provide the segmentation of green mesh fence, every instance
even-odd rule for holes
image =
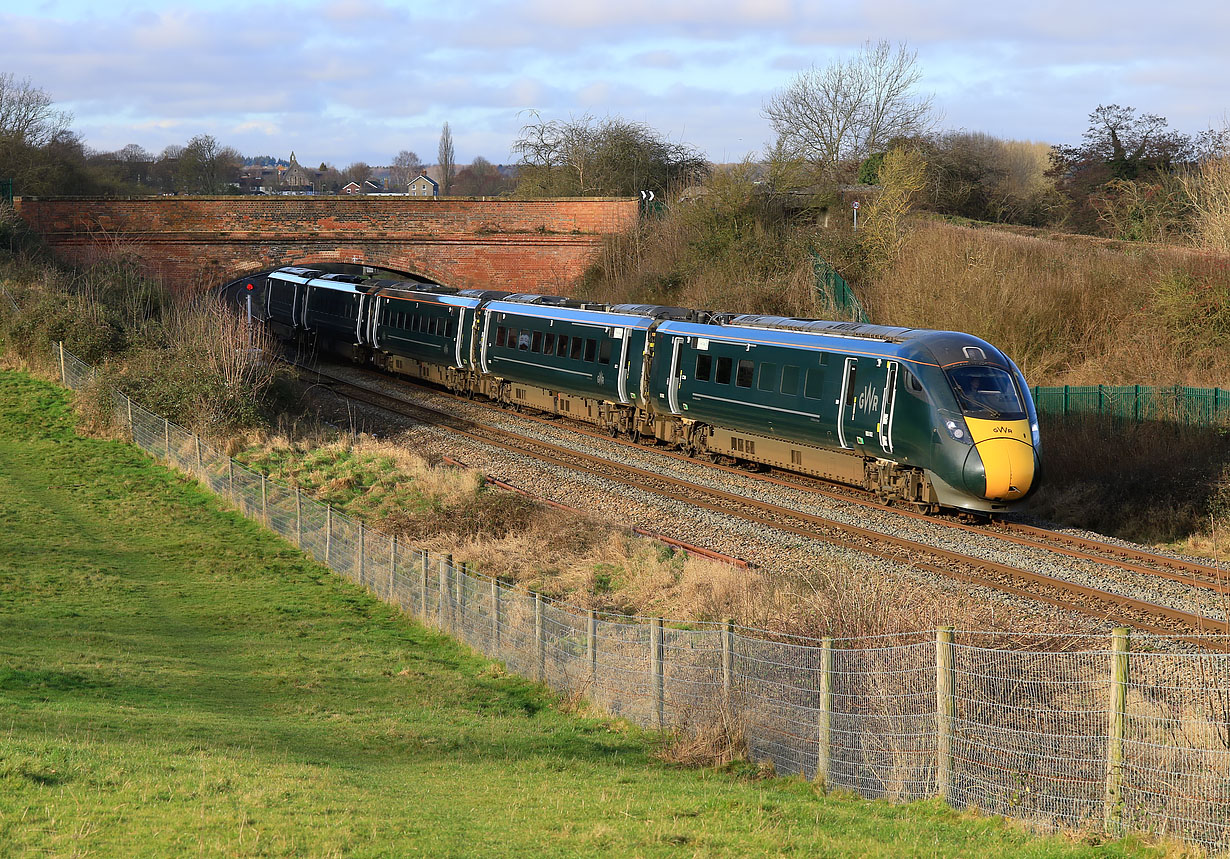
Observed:
[[[817,298],[822,305],[832,308],[839,321],[846,321],[866,323],[870,321],[861,303],[845,279],[820,257],[813,255],[813,266],[815,274]]]
[[[1095,414],[1126,420],[1161,420],[1204,425],[1230,424],[1230,390],[1179,386],[1096,386],[1033,387],[1033,395],[1039,413],[1056,415]]]

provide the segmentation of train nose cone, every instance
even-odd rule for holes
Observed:
[[[1024,497],[1032,486],[1036,468],[1036,458],[1032,445],[1016,438],[996,438],[985,439],[976,444],[980,466],[972,456],[966,462],[965,477],[968,488],[990,500],[999,501],[1012,501]]]

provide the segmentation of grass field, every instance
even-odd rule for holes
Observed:
[[[935,802],[903,806],[820,794],[800,781],[669,767],[652,757],[654,739],[613,721],[564,714],[550,694],[402,617],[220,505],[194,484],[153,464],[130,446],[76,436],[63,393],[19,373],[0,373],[0,856],[176,856],[180,855],[325,856],[1176,856],[1175,848],[1035,837],[1015,825],[954,812]]]

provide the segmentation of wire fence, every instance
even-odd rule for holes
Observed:
[[[822,305],[832,309],[834,315],[840,316],[843,321],[867,323],[869,319],[858,297],[845,279],[828,263],[816,254],[812,254],[813,269],[816,293]]]
[[[1230,390],[1179,386],[1096,386],[1077,386],[1033,387],[1033,396],[1038,412],[1055,415],[1097,415],[1132,421],[1158,420],[1183,423],[1190,425],[1230,425]]]
[[[243,466],[200,439],[117,393],[116,414],[142,450],[188,474],[331,569],[425,624],[439,628],[516,673],[544,682],[562,694],[585,694],[596,706],[641,725],[670,730],[702,727],[718,717],[740,726],[752,759],[862,796],[906,801],[940,795],[953,805],[1029,820],[1111,831],[1146,830],[1202,844],[1214,851],[1230,850],[1230,653],[1197,650],[1119,630],[1101,642],[1084,637],[1035,637],[1036,649],[1003,645],[1003,634],[951,630],[861,639],[796,639],[723,623],[691,623],[603,614],[557,602],[478,573],[449,555],[430,554],[392,538]],[[77,390],[89,382],[92,370],[60,347],[54,354],[65,386]]]

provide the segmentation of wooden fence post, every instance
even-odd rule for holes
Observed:
[[[356,577],[359,584],[366,587],[367,583],[365,577],[365,529],[363,521],[359,519],[358,526],[358,537],[356,549]]]
[[[734,621],[728,618],[721,632],[722,660],[722,686],[724,699],[729,705],[733,689],[734,665]]]
[[[325,565],[331,567],[332,530],[332,511],[331,504],[326,504],[326,529],[325,552]]]
[[[948,802],[952,801],[953,737],[955,712],[954,651],[954,627],[942,626],[937,629],[936,648],[937,749],[937,794]]]
[[[823,786],[829,785],[831,769],[831,739],[833,684],[833,638],[824,636],[821,644],[818,713],[818,751],[815,781]]]
[[[429,615],[427,593],[428,595],[428,580],[430,568],[430,556],[428,550],[421,550],[420,577],[420,616],[424,625],[428,625],[429,621]]]
[[[501,601],[499,579],[493,576],[490,583],[491,601],[491,630],[492,652],[493,656],[497,654],[501,645],[500,612]]]
[[[230,502],[237,505],[234,486],[234,461],[232,457],[228,457],[228,491]]]
[[[448,574],[452,561],[452,556],[447,554],[439,562],[437,566],[438,593],[437,612],[437,625],[442,630],[448,629],[447,623],[449,606],[448,601],[449,592],[448,583]]]
[[[66,368],[64,344],[62,340],[58,342],[59,350],[59,360],[61,373],[62,385],[63,387],[68,388],[66,372]]]
[[[296,548],[302,549],[302,526],[301,493],[300,487],[295,486],[295,514],[296,518],[295,531]]]
[[[261,479],[261,515],[262,521],[266,527],[270,526],[268,511],[267,492],[267,476],[262,472]]]
[[[386,601],[391,604],[394,602],[395,590],[396,565],[397,549],[397,538],[393,534],[390,538],[389,567]]]
[[[664,676],[664,631],[662,618],[652,618],[650,625],[650,665],[652,690],[656,723],[659,730],[665,729]]]
[[[164,445],[165,457],[167,461],[171,461],[171,449],[169,425],[169,420],[164,417]]]
[[[1112,632],[1108,720],[1108,737],[1105,798],[1105,828],[1108,833],[1117,834],[1122,831],[1123,817],[1123,795],[1122,790],[1126,720],[1126,692],[1129,673],[1129,628],[1117,626]]]
[[[597,642],[597,619],[595,610],[589,609],[587,613],[587,655],[589,666],[591,698],[593,694],[592,690],[596,688],[598,671]]]
[[[194,434],[197,476],[199,480],[204,480],[203,460],[202,455],[201,442],[199,434]]]
[[[543,631],[543,615],[542,598],[538,592],[533,592],[534,625],[535,649],[535,679],[539,682],[543,682],[545,678],[545,643]]]

